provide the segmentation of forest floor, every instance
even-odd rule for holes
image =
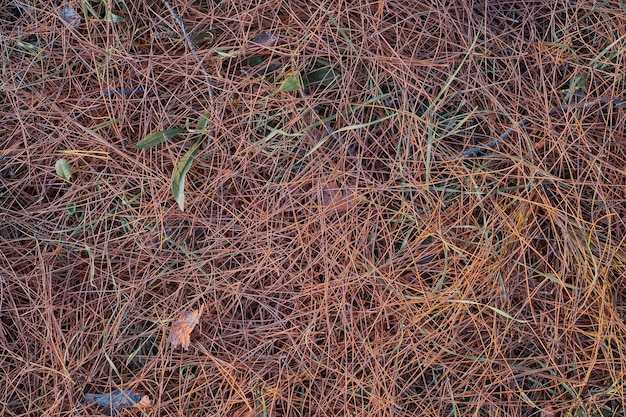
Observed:
[[[0,7],[0,381],[0,407],[4,416],[80,416],[106,413],[109,402],[120,398],[129,405],[117,415],[176,416],[549,416],[584,417],[624,416],[626,393],[626,5],[616,1],[359,1],[76,0],[69,3],[15,0]]]

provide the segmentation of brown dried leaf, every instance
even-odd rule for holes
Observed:
[[[350,187],[343,187],[341,188],[334,182],[323,183],[319,188],[321,195],[321,205],[340,213],[345,212],[358,205],[360,198],[357,193],[356,190]]]
[[[199,322],[199,317],[201,316],[204,306],[201,306],[199,309],[191,312],[185,310],[171,326],[168,341],[172,346],[174,350],[180,345],[184,350],[188,350],[190,342],[190,335],[194,328]]]
[[[152,404],[150,398],[146,395],[144,395],[139,402],[139,403],[136,404],[136,407],[141,408],[147,408],[152,406]]]

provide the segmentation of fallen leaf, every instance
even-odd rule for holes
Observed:
[[[123,391],[116,391],[106,394],[85,393],[85,400],[88,402],[98,404],[107,408],[109,415],[114,415],[118,409],[133,407],[143,408],[150,407],[152,403],[147,395],[138,394],[128,390]]]
[[[121,16],[119,16],[113,13],[109,10],[107,10],[105,18],[105,21],[107,22],[116,23],[123,22],[126,20]]]
[[[229,51],[225,51],[217,50],[216,48],[215,53],[216,53],[222,58],[233,58],[239,55],[240,53],[240,51],[235,50]]]
[[[327,87],[339,81],[342,75],[329,67],[324,67],[310,72],[305,75],[303,81],[305,86],[320,86]]]
[[[186,129],[178,128],[172,128],[151,133],[138,143],[132,147],[138,149],[144,149],[152,147],[172,138],[179,134],[184,132]]]
[[[300,71],[294,71],[289,73],[283,81],[279,87],[282,92],[291,92],[299,90],[303,87]]]
[[[184,211],[185,203],[185,189],[186,175],[191,167],[196,154],[202,143],[206,140],[204,137],[200,136],[176,165],[173,171],[171,188],[176,201],[178,204],[181,211]]]
[[[278,37],[269,33],[265,31],[261,31],[250,43],[255,44],[265,46],[270,46],[276,42],[278,41]]]
[[[351,187],[339,187],[334,181],[326,183],[320,185],[319,190],[321,194],[320,204],[339,213],[345,212],[356,206],[360,199],[355,189]]]
[[[144,395],[136,406],[140,408],[146,408],[152,406],[152,404],[150,398],[146,395]]]
[[[190,335],[194,328],[199,322],[199,317],[201,316],[204,306],[201,306],[199,309],[191,312],[187,311],[182,312],[177,320],[173,323],[169,334],[168,341],[172,346],[174,350],[180,345],[184,350],[188,350],[190,343]]]
[[[82,16],[74,9],[68,5],[64,5],[59,11],[59,17],[63,20],[69,25],[75,28],[80,24],[82,20]]]
[[[68,161],[64,158],[61,158],[56,161],[55,166],[55,170],[58,176],[64,179],[65,181],[70,182],[72,173],[71,172],[71,167]]]

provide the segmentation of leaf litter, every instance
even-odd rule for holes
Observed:
[[[117,390],[107,394],[85,393],[85,402],[97,404],[106,407],[108,416],[113,416],[121,409],[134,407],[141,408],[151,407],[152,403],[148,396],[127,390]]]
[[[204,308],[204,304],[198,309],[190,312],[186,311],[182,312],[176,321],[172,325],[169,332],[168,341],[171,345],[174,350],[180,345],[184,350],[188,350],[190,343],[190,335],[194,328],[199,322],[199,318],[201,315]]]

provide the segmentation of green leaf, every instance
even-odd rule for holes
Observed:
[[[91,131],[96,132],[102,129],[110,126],[121,121],[122,119],[123,118],[119,117],[112,120],[109,120],[96,125],[90,128]]]
[[[60,158],[55,164],[55,170],[57,175],[65,180],[65,181],[70,182],[71,180],[71,167],[69,163],[65,158]]]
[[[66,210],[69,215],[73,215],[76,213],[77,207],[77,203],[74,201],[70,201],[67,206],[66,209]]]
[[[21,40],[16,40],[16,45],[32,54],[38,61],[41,61],[42,57],[42,49],[35,45],[30,43],[19,41]]]
[[[318,84],[327,87],[335,83],[340,80],[340,74],[336,72],[331,68],[321,68],[308,73],[305,77],[304,83],[306,86],[311,85]]]
[[[32,53],[38,55],[41,51],[41,49],[35,45],[32,44],[27,42],[19,41],[21,40],[16,40],[16,45],[25,50]]]
[[[209,30],[205,30],[192,37],[192,41],[195,46],[198,47],[207,46],[213,43],[215,38],[213,33]]]
[[[175,199],[181,211],[184,211],[185,203],[185,187],[186,175],[192,165],[192,163],[199,148],[204,139],[205,138],[199,137],[178,163],[174,169],[172,176],[172,191]]]
[[[168,129],[151,133],[138,143],[132,147],[138,149],[144,149],[152,147],[157,145],[163,142],[168,139],[170,139],[181,133],[185,131],[185,129],[179,128],[171,128],[173,129]]]
[[[95,257],[93,252],[90,247],[86,245],[85,243],[84,248],[88,255],[90,260],[90,267],[89,278],[90,284],[94,287],[96,287],[95,282],[94,284],[95,270]]]
[[[262,58],[258,56],[253,56],[248,59],[248,65],[253,67],[261,64],[262,62],[263,64],[263,58]]]
[[[109,22],[114,23],[124,22],[126,20],[121,16],[119,16],[109,11],[107,11],[105,19],[105,21]]]
[[[199,117],[197,121],[195,130],[197,131],[195,132],[202,132],[206,130],[209,125],[210,119],[209,119],[211,115],[210,113],[206,113]]]
[[[219,50],[215,50],[215,54],[216,52],[220,57],[225,58],[233,58],[238,56],[239,55],[239,51],[234,51],[236,50],[226,52],[224,51]]]
[[[83,6],[91,13],[94,18],[98,19],[99,17],[98,13],[95,11],[91,4],[90,0],[83,0],[82,3]]]
[[[296,91],[302,88],[303,86],[301,78],[299,71],[292,71],[285,79],[280,86],[280,90],[284,92],[289,92]]]

